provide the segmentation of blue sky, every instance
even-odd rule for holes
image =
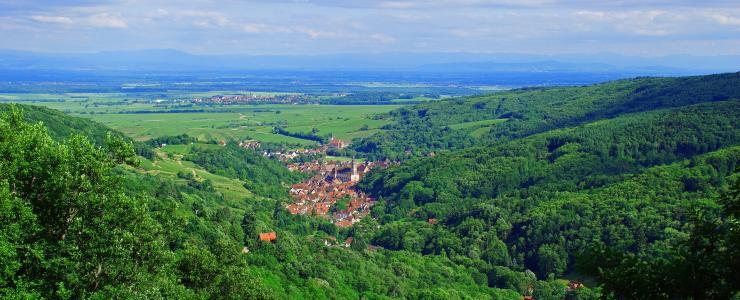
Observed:
[[[40,1],[0,0],[0,48],[49,52],[87,52],[169,48],[200,54],[295,54],[411,52],[470,52],[550,54],[607,52],[643,56],[677,54],[713,55],[740,54],[740,1],[661,1],[615,0],[611,1],[509,0],[275,0],[267,1],[201,0],[189,1],[123,0],[98,1],[86,0],[58,1]]]

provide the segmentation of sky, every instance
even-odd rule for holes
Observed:
[[[648,56],[679,54],[710,55],[740,55],[740,1],[710,0],[614,0],[610,1],[586,0],[375,0],[203,0],[181,1],[141,0],[74,0],[68,1],[0,0],[0,48],[44,52],[90,52],[153,49],[176,49],[196,54],[286,54],[291,55],[345,53],[427,52],[453,52],[554,54],[607,52],[627,55]]]

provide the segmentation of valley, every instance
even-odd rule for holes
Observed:
[[[725,222],[734,218],[722,209],[738,184],[740,72],[696,77],[627,79],[589,86],[504,90],[474,97],[455,97],[412,104],[211,104],[186,109],[165,101],[143,105],[131,100],[113,104],[101,111],[101,104],[86,107],[63,95],[57,102],[41,102],[35,97],[3,96],[2,112],[0,149],[26,149],[2,152],[14,162],[42,163],[41,157],[15,158],[42,149],[66,149],[81,138],[96,156],[89,161],[107,162],[100,176],[111,176],[115,186],[105,188],[136,200],[142,221],[162,227],[154,238],[168,245],[155,251],[169,257],[168,274],[194,280],[221,278],[216,282],[167,283],[184,289],[171,295],[201,294],[222,295],[212,284],[238,285],[234,293],[262,298],[329,298],[388,297],[431,298],[470,298],[535,299],[594,298],[607,293],[640,297],[654,293],[618,280],[627,275],[637,284],[649,279],[622,270],[639,263],[653,266],[640,272],[649,278],[669,272],[654,253],[678,267],[702,259],[718,266],[703,271],[707,279],[727,276],[735,259],[732,252],[718,251],[712,256],[685,256],[685,242],[701,238],[694,231],[707,222]],[[696,293],[673,285],[695,279],[679,272],[655,284],[682,293]],[[722,243],[733,236],[721,230],[717,241],[703,240],[707,243]],[[698,210],[715,218],[702,221],[689,212]],[[16,173],[15,182],[32,185],[36,182]],[[35,134],[47,142],[17,142]],[[8,126],[19,113],[28,124]],[[718,294],[726,292],[724,285],[714,285]],[[706,251],[692,246],[687,251]],[[212,268],[202,272],[190,268]]]
[[[740,300],[740,1],[571,1],[451,0],[99,1],[0,0],[0,107],[0,299],[367,300],[623,300]]]

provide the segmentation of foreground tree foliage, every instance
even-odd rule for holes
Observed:
[[[109,147],[102,148],[94,146],[84,136],[74,136],[62,144],[51,139],[42,124],[30,125],[25,123],[17,110],[0,119],[0,200],[2,204],[0,248],[3,257],[2,292],[8,297],[82,298],[91,297],[142,297],[172,296],[185,292],[163,269],[170,259],[161,233],[162,227],[148,213],[146,199],[134,198],[125,195],[110,172],[118,161],[129,161],[134,154],[131,145],[117,142],[115,136],[109,139]]]

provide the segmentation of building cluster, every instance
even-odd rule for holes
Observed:
[[[290,160],[302,156],[306,156],[326,154],[327,146],[318,146],[320,147],[309,149],[299,149],[293,150],[277,151],[271,152],[267,151],[263,152],[263,156],[269,157],[273,157],[283,162],[286,162]]]
[[[260,141],[254,140],[243,140],[245,141],[240,141],[238,145],[241,147],[248,149],[255,149],[255,150],[261,147],[261,145]]]
[[[358,163],[354,161],[348,162],[321,162],[317,160],[307,163],[297,163],[289,164],[288,168],[293,171],[315,174],[306,181],[291,186],[290,194],[294,201],[286,207],[292,214],[313,215],[326,217],[334,224],[341,227],[348,227],[357,222],[362,218],[368,215],[372,206],[376,202],[373,198],[357,189],[356,184],[372,169],[378,167],[385,168],[391,165],[391,161]],[[341,210],[337,204],[341,201],[346,208]]]
[[[319,147],[308,149],[302,149],[304,148],[293,150],[280,151],[270,152],[266,151],[262,154],[267,157],[273,157],[283,162],[286,162],[292,159],[302,156],[310,156],[321,155],[325,154],[330,149],[341,149],[346,147],[350,144],[345,141],[331,137],[331,138],[328,144],[317,146]]]
[[[345,141],[338,139],[337,139],[332,136],[328,144],[328,147],[331,148],[338,149],[342,149],[350,145],[349,144],[349,143]]]
[[[277,95],[271,94],[259,94],[249,93],[251,94],[231,95],[219,95],[203,98],[195,98],[191,100],[192,103],[201,104],[221,104],[225,105],[234,104],[248,104],[259,103],[282,104],[306,104],[316,102],[312,98],[305,95],[297,94],[281,94]]]

